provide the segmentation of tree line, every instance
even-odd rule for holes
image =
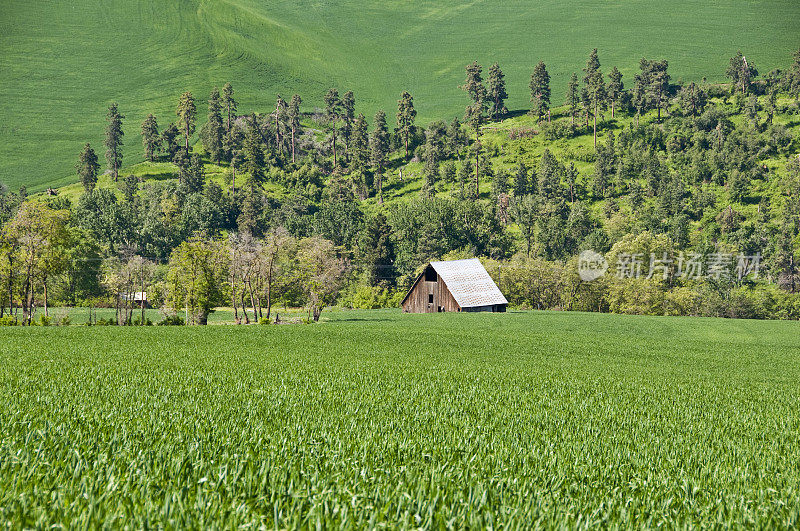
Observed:
[[[182,307],[191,322],[204,322],[211,304],[230,303],[243,321],[270,316],[272,300],[308,305],[312,319],[340,293],[352,293],[355,285],[379,292],[403,291],[421,263],[446,256],[478,256],[501,261],[517,256],[565,264],[584,247],[607,253],[628,234],[645,233],[668,236],[676,249],[693,249],[707,254],[722,245],[745,252],[758,250],[765,255],[765,279],[787,292],[796,291],[796,242],[800,217],[800,164],[792,154],[797,145],[784,118],[798,113],[800,86],[800,50],[787,70],[774,70],[763,77],[741,52],[732,57],[726,71],[730,85],[673,84],[666,60],[642,60],[629,88],[615,66],[604,76],[597,50],[591,50],[583,74],[570,77],[563,107],[552,107],[548,67],[540,60],[530,77],[530,116],[547,148],[534,157],[524,156],[527,140],[512,128],[503,140],[486,125],[508,118],[505,77],[497,62],[489,68],[486,80],[477,61],[466,66],[463,88],[468,101],[463,118],[417,126],[413,95],[401,92],[392,130],[384,111],[375,114],[371,127],[357,110],[354,92],[326,91],[323,108],[303,113],[301,96],[279,97],[270,111],[242,113],[230,82],[209,94],[206,119],[198,131],[197,101],[189,91],[179,96],[173,121],[162,128],[152,113],[141,124],[140,134],[147,160],[170,163],[176,179],[142,179],[123,170],[124,116],[116,104],[109,106],[104,144],[107,171],[117,188],[97,187],[102,164],[92,146],[86,143],[75,166],[85,192],[73,203],[57,195],[33,200],[0,187],[0,278],[4,287],[0,312],[13,307],[27,323],[38,305],[46,309],[54,294],[60,304],[76,304],[104,297],[118,308],[120,323],[133,321],[134,292],[151,290],[175,314]],[[261,257],[280,233],[289,250],[280,251],[297,275],[311,254],[337,272],[334,295],[309,290],[279,294],[282,280],[273,285],[261,259],[243,260],[253,271],[241,272],[237,256]],[[381,205],[388,176],[397,189],[411,178],[408,167],[420,167],[421,193],[374,210],[363,203],[370,197]],[[593,150],[555,153],[558,141],[591,135]],[[766,167],[764,159],[787,161],[778,169]],[[225,178],[209,178],[209,168],[222,169]]]

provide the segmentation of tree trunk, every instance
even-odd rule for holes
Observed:
[[[597,103],[595,103],[595,107],[593,115],[593,128],[594,146],[596,149],[597,143],[596,131],[597,127]]]
[[[475,174],[475,198],[478,199],[479,197],[479,166],[480,144],[480,140],[476,130],[476,151]]]
[[[252,307],[253,307],[254,319],[257,323],[258,320],[258,314],[255,299],[253,292],[252,285],[251,281],[248,280],[247,284],[250,296]]]
[[[238,308],[236,294],[236,282],[235,278],[231,281],[232,293],[232,305],[234,312],[234,318],[236,325],[240,324],[240,320],[238,314]]]
[[[245,298],[245,291],[243,288],[240,294],[240,299],[242,310],[244,316],[245,322],[245,324],[250,324],[250,320],[247,311],[244,298]]]
[[[291,134],[291,138],[292,158],[292,163],[295,163],[295,127],[296,126],[292,125]]]
[[[335,122],[334,120],[333,127],[333,136],[332,140],[333,140],[332,144],[333,150],[333,165],[335,171],[337,165],[336,148],[336,127]]]
[[[615,100],[612,100],[611,103],[611,118],[614,119],[615,111]]]
[[[43,280],[44,298],[44,305],[45,317],[49,317],[48,300],[48,298],[47,277],[45,276]]]
[[[405,137],[405,159],[408,160],[409,153],[409,149],[408,132],[406,132]]]

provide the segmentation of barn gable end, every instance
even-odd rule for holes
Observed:
[[[416,313],[428,313],[456,311],[505,311],[508,302],[477,258],[464,260],[430,262],[418,277],[402,302],[403,312]]]

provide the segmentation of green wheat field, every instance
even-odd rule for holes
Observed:
[[[107,328],[103,327],[0,328],[0,520],[15,527],[130,528],[450,527],[697,526],[792,527],[800,520],[800,338],[798,323],[546,312],[411,315],[391,310],[326,312],[320,325]]]

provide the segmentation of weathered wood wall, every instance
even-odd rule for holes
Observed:
[[[423,273],[413,287],[403,305],[403,311],[410,313],[436,313],[441,306],[443,312],[460,311],[460,308],[445,284],[441,277],[437,275],[437,281],[431,282],[425,280],[425,276]],[[429,303],[429,295],[433,294],[433,303]]]

